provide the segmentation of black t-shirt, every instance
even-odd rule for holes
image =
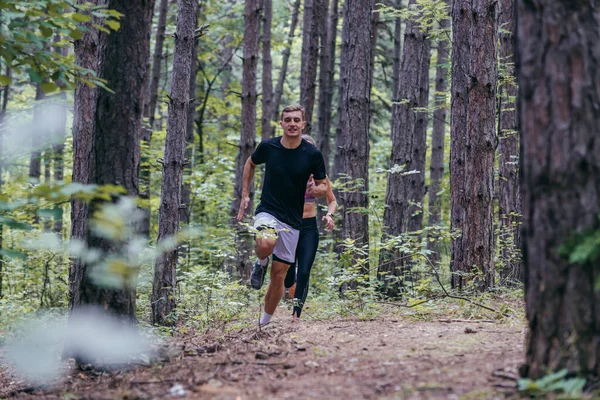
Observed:
[[[262,141],[251,156],[252,162],[257,165],[265,163],[266,165],[261,201],[255,212],[267,212],[295,229],[301,230],[304,200],[306,185],[311,174],[313,174],[315,180],[321,180],[326,178],[326,171],[323,157],[320,151],[313,145],[303,140],[296,149],[287,149],[281,143],[281,136]]]

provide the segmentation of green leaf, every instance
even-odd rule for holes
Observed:
[[[91,16],[79,13],[73,13],[72,18],[77,22],[82,22],[80,23],[88,22],[92,19]]]
[[[57,90],[58,90],[58,86],[53,82],[44,82],[39,84],[42,91],[46,94],[51,93]]]
[[[41,27],[40,25],[40,30],[44,38],[48,38],[48,37],[52,36],[53,32],[54,31],[50,28],[42,25]]]
[[[11,218],[5,217],[1,217],[0,215],[0,224],[1,224],[15,230],[24,230],[28,231],[32,230],[32,228],[29,224],[22,222],[16,220]]]
[[[5,75],[0,75],[0,83],[2,86],[6,86],[11,84],[12,83],[12,79],[9,76]]]
[[[84,35],[85,34],[81,31],[77,29],[75,29],[70,31],[69,36],[73,38],[75,40],[80,40]]]
[[[30,79],[32,83],[40,83],[42,82],[42,78],[39,73],[38,73],[32,69],[28,69],[27,72],[29,75]]]
[[[112,20],[106,20],[105,22],[109,27],[115,31],[119,29],[120,28],[120,24],[118,21]]]

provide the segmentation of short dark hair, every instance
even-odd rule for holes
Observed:
[[[283,120],[283,117],[284,113],[292,112],[301,111],[302,115],[302,120],[305,120],[305,109],[303,106],[296,104],[292,104],[294,105],[289,105],[285,107],[282,109],[280,119]]]

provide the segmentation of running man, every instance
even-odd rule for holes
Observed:
[[[286,106],[282,111],[280,125],[283,129],[283,136],[265,140],[261,142],[244,166],[242,197],[237,220],[242,221],[249,202],[249,188],[253,178],[256,165],[266,164],[264,182],[260,203],[255,212],[254,227],[258,230],[274,230],[277,236],[259,235],[255,238],[255,251],[259,260],[255,263],[251,276],[251,284],[256,290],[262,286],[271,254],[273,260],[269,285],[265,298],[264,311],[259,323],[263,325],[269,323],[284,293],[284,280],[290,264],[294,263],[302,221],[305,192],[309,178],[312,174],[316,185],[310,187],[311,194],[316,197],[323,197],[327,190],[325,165],[321,152],[314,146],[302,139],[302,131],[306,124],[304,108],[298,105]]]

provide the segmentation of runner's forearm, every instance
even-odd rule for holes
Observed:
[[[253,179],[255,169],[255,165],[249,157],[244,166],[242,182],[243,182],[242,192],[242,196],[249,196],[250,185]]]

